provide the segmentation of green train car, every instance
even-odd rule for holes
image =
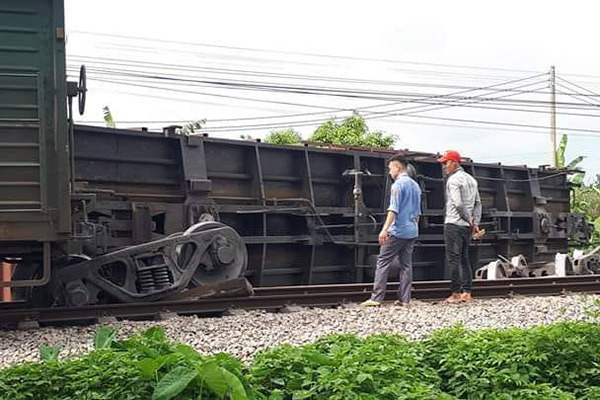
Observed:
[[[62,0],[3,0],[0,4],[0,253],[19,254],[24,250],[36,259],[27,262],[39,262],[39,257],[45,254],[46,274],[31,282],[14,283],[16,286],[46,283],[48,279],[51,244],[69,239],[71,231],[71,222],[69,192],[69,157],[66,100],[65,45],[64,13]]]

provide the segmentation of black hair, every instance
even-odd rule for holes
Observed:
[[[405,157],[398,155],[394,155],[388,159],[387,164],[391,163],[392,162],[397,162],[401,164],[406,170],[408,163]]]

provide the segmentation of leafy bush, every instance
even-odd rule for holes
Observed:
[[[58,361],[58,348],[44,348],[45,362],[10,367],[0,371],[0,399],[95,399],[127,400],[144,399],[162,400],[175,399],[273,400],[320,399],[344,400],[429,399],[482,399],[505,400],[579,399],[590,400],[600,398],[600,325],[596,323],[570,322],[524,329],[515,328],[500,330],[493,329],[471,332],[460,326],[437,331],[429,339],[413,342],[396,335],[384,334],[361,338],[355,335],[329,335],[312,344],[298,347],[284,345],[258,353],[247,368],[238,360],[225,354],[204,357],[188,346],[169,342],[161,329],[154,328],[121,341],[114,341],[114,330],[101,327],[94,340],[96,351],[79,358]]]
[[[344,119],[339,125],[333,121],[328,121],[317,128],[309,140],[315,142],[343,145],[384,148],[391,148],[397,139],[395,135],[385,135],[380,131],[370,132],[364,120],[359,114],[355,113],[352,117]]]
[[[571,197],[571,206],[572,212],[584,214],[589,222],[594,225],[594,230],[590,242],[590,246],[593,247],[600,245],[600,176],[597,176],[595,181],[588,185],[582,184],[579,186],[574,188]]]
[[[592,387],[600,387],[600,325],[580,322],[570,322],[524,329],[515,328],[500,330],[490,329],[471,333],[460,327],[440,331],[424,342],[427,363],[437,370],[443,383],[442,390],[459,398],[478,399],[487,399],[492,392],[496,398],[560,398],[571,399],[575,395],[582,395]],[[530,397],[536,392],[547,393],[546,397]],[[513,394],[522,393],[518,396]]]
[[[57,361],[48,361],[41,364],[26,364],[5,369],[0,372],[0,399],[5,400],[46,399],[50,400],[59,399],[76,399],[87,400],[114,399],[145,400],[151,397],[153,389],[152,382],[143,378],[137,366],[138,360],[130,357],[127,353],[117,353],[113,351],[99,350],[80,358],[63,362]]]
[[[244,400],[252,398],[252,391],[242,373],[242,363],[225,353],[207,357],[201,355],[189,346],[170,343],[161,329],[153,328],[122,341],[113,341],[115,331],[109,328],[102,328],[94,335],[95,351],[80,358],[62,361],[56,360],[57,348],[44,348],[43,352],[48,360],[40,364],[25,364],[0,370],[0,400],[42,399],[46,400],[71,399],[109,400],[125,399],[129,400],[209,399],[221,399]]]
[[[448,398],[438,388],[440,381],[436,371],[422,362],[421,347],[395,335],[376,335],[362,340],[353,335],[333,335],[320,340],[314,344],[301,347],[284,346],[264,352],[256,356],[249,372],[252,384],[259,395],[270,400],[281,399],[329,399],[334,400],[359,399],[372,400],[399,399],[441,399]]]
[[[277,144],[282,144],[287,145],[300,143],[302,139],[300,134],[293,129],[288,129],[284,130],[273,131],[266,137],[264,141],[268,143]]]

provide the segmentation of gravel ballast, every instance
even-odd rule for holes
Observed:
[[[248,311],[236,315],[212,318],[200,318],[193,316],[181,316],[160,322],[138,321],[119,321],[110,325],[118,331],[118,339],[157,325],[163,326],[170,339],[188,344],[204,353],[227,352],[248,361],[257,351],[284,343],[305,344],[330,333],[353,333],[364,335],[386,332],[401,334],[413,339],[424,337],[434,330],[460,323],[471,329],[511,327],[523,327],[562,321],[589,320],[586,311],[599,296],[567,295],[567,296],[511,298],[476,300],[472,303],[451,305],[414,301],[409,309],[388,304],[375,308],[364,308],[357,304],[351,304],[336,308],[323,309],[301,308],[298,312],[286,313],[276,313],[261,311]],[[38,361],[38,346],[60,346],[62,357],[92,350],[94,333],[100,325],[91,325],[82,327],[48,327],[35,330],[19,331],[0,331],[0,367],[28,361]]]

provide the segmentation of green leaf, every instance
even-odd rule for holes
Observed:
[[[187,345],[181,344],[177,344],[174,348],[175,352],[179,354],[185,358],[189,360],[197,360],[202,358],[202,357],[196,350],[191,347]]]
[[[197,370],[187,367],[181,366],[174,369],[167,374],[158,382],[152,395],[152,400],[168,400],[176,396],[183,391],[198,374]]]
[[[42,346],[39,348],[40,356],[41,360],[44,362],[51,361],[57,361],[61,350],[61,348],[57,346],[52,346],[48,347],[46,346]]]
[[[307,351],[303,353],[303,357],[312,362],[322,365],[336,365],[335,361],[334,361],[325,355],[317,351]]]
[[[152,327],[142,333],[142,337],[148,340],[149,342],[154,343],[162,343],[167,342],[167,338],[165,334],[163,329],[159,327]]]
[[[154,359],[150,358],[147,358],[139,361],[138,366],[140,368],[142,376],[146,379],[149,379],[153,377],[160,367],[158,362]]]
[[[558,148],[557,150],[556,148],[557,167],[560,168],[564,167],[565,163],[565,158],[566,148],[568,140],[568,136],[564,134],[563,134],[560,141]]]
[[[98,350],[99,349],[103,349],[110,348],[113,340],[116,334],[115,330],[109,327],[103,326],[97,330],[94,336],[94,349]]]
[[[112,115],[108,106],[104,106],[106,107],[103,107],[103,115],[106,126],[109,127],[115,128],[116,126],[113,119]]]
[[[217,395],[222,397],[229,393],[231,400],[247,400],[248,398],[244,387],[239,378],[225,368],[219,367],[215,362],[209,361],[196,366],[200,377],[206,386]]]
[[[189,135],[196,132],[196,130],[198,130],[202,129],[202,126],[206,123],[206,119],[200,119],[202,120],[197,120],[187,124],[180,129],[179,129],[177,133],[185,135]]]
[[[586,156],[578,156],[578,157],[571,161],[566,167],[566,169],[573,170],[571,169],[576,169],[581,162],[582,162],[585,157]]]
[[[138,365],[142,373],[143,377],[148,379],[153,377],[155,373],[159,370],[164,366],[174,364],[181,360],[181,355],[174,353],[152,358],[147,358],[139,361]]]
[[[371,374],[363,373],[359,373],[356,378],[358,383],[362,383],[367,380],[373,380],[373,376]]]
[[[578,185],[582,184],[584,179],[585,175],[584,173],[580,173],[576,174],[568,180],[572,183]]]

